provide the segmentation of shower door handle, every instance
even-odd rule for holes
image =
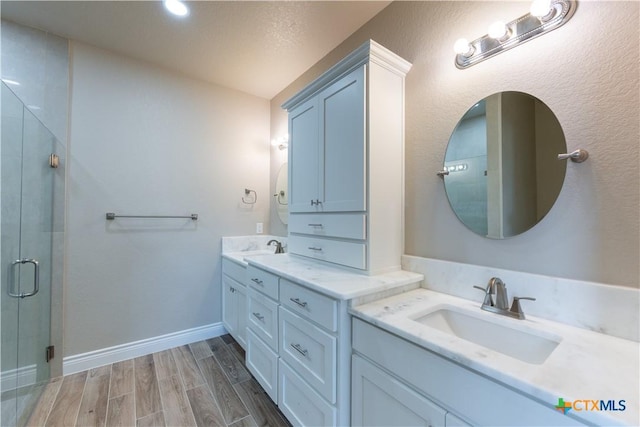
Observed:
[[[28,259],[24,259],[16,260],[12,262],[10,275],[11,279],[8,292],[9,296],[17,298],[23,298],[30,297],[36,295],[39,291],[39,262],[34,259]],[[17,264],[26,264],[28,263],[33,264],[34,268],[34,283],[32,291],[27,293],[15,293],[15,274],[14,269]]]

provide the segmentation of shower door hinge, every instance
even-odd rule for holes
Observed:
[[[47,363],[51,361],[50,360],[54,358],[55,352],[55,348],[52,344],[52,346],[48,346],[46,349],[46,361]]]
[[[58,168],[59,166],[59,156],[55,154],[51,154],[49,157],[49,166],[52,168]]]

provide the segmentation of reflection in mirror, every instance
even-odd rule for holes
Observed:
[[[280,167],[276,181],[276,193],[274,194],[276,210],[279,218],[283,224],[288,225],[288,166],[286,162]]]
[[[452,208],[458,217],[469,229],[482,236],[498,239],[514,236],[523,233],[538,223],[551,209],[561,190],[566,170],[566,162],[557,160],[557,155],[567,151],[565,138],[561,126],[552,111],[539,99],[521,92],[502,92],[490,96],[480,101],[468,110],[459,122],[450,138],[445,156],[444,169],[448,174],[444,176],[446,193]]]

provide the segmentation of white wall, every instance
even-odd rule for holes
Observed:
[[[527,13],[529,2],[394,2],[370,21],[272,100],[272,130],[286,122],[286,113],[279,108],[281,103],[370,37],[414,64],[406,79],[405,232],[405,252],[412,255],[601,283],[639,287],[640,231],[640,180],[639,171],[640,105],[639,4],[635,2],[580,1],[573,19],[561,28],[465,70],[455,69],[452,45],[460,37],[473,39],[485,34],[490,23],[499,19],[509,21]],[[459,119],[475,102],[491,94],[506,90],[527,92],[545,102],[555,113],[563,128],[569,150],[584,148],[592,155],[586,163],[568,165],[565,183],[558,200],[550,212],[537,226],[521,235],[506,240],[496,241],[477,236],[459,222],[448,204],[442,182],[435,174],[442,166],[447,142]]]
[[[214,323],[221,321],[220,237],[224,235],[254,234],[256,222],[269,221],[269,102],[250,95],[189,79],[152,66],[72,41],[72,79],[69,171],[68,188],[65,321],[65,356],[72,355]],[[105,212],[125,214],[170,215],[199,214],[199,221],[176,219],[120,219],[106,222]],[[258,192],[258,203],[250,207],[240,203],[245,186]]]

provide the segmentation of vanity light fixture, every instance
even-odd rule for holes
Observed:
[[[577,6],[576,0],[534,0],[529,13],[505,24],[499,21],[495,22],[490,26],[487,34],[469,43],[466,39],[458,39],[453,46],[456,54],[455,64],[458,69],[465,69],[488,58],[555,29],[567,22],[573,15]]]
[[[555,10],[552,6],[551,0],[533,0],[530,10],[530,14],[538,19],[542,22],[546,22],[550,19],[555,15]]]
[[[289,134],[276,138],[271,141],[271,145],[275,147],[277,147],[281,150],[287,149],[288,148]]]
[[[179,17],[183,17],[189,15],[189,9],[183,1],[179,0],[163,0],[164,7],[172,14]]]
[[[476,51],[466,38],[461,38],[456,41],[454,45],[454,51],[456,54],[464,56],[466,58],[470,57]]]
[[[503,42],[509,39],[510,35],[510,30],[503,21],[497,21],[489,26],[488,31],[488,36],[498,41]]]

